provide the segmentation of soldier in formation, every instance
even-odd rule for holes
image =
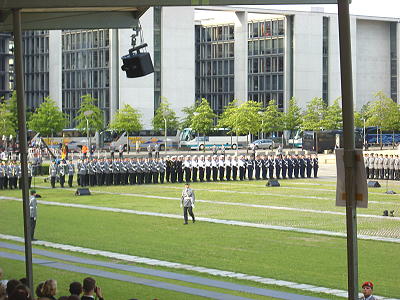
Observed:
[[[400,180],[400,160],[399,155],[394,155],[382,154],[378,155],[378,154],[371,153],[369,154],[364,154],[364,163],[367,179],[396,180]]]

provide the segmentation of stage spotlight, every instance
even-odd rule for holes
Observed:
[[[131,37],[131,43],[132,47],[127,55],[121,57],[123,64],[120,68],[125,71],[128,78],[135,78],[144,76],[154,72],[154,67],[150,55],[146,50],[147,44],[143,42],[142,31],[139,23],[139,27],[133,29],[134,32]],[[136,39],[139,35],[140,39],[140,44],[136,47]]]

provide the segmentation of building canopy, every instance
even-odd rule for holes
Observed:
[[[12,9],[21,9],[22,19],[22,30],[77,29],[102,28],[130,28],[136,25],[137,21],[144,12],[151,6],[180,6],[221,5],[265,5],[288,4],[336,4],[338,0],[226,0],[122,0],[14,0],[0,0],[0,32],[12,31]]]

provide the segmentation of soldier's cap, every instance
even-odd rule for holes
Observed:
[[[190,182],[184,182],[186,183],[184,184],[189,186],[190,184]]]
[[[362,284],[362,288],[366,287],[366,286],[371,288],[372,290],[373,288],[373,283],[369,281],[367,281]]]
[[[31,190],[30,193],[32,195],[36,194],[36,190]]]

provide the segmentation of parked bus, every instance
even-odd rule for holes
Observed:
[[[142,131],[129,133],[129,135],[125,132],[115,138],[113,142],[110,143],[110,148],[117,150],[119,149],[120,145],[123,145],[125,150],[127,150],[128,141],[129,139],[129,150],[136,150],[136,145],[138,144],[140,150],[146,150],[149,145],[154,148],[154,146],[158,143],[160,152],[165,150],[165,144],[167,147],[167,149],[176,149],[179,145],[179,141],[180,131],[167,131],[167,136],[166,140],[164,132],[152,130],[140,130]]]
[[[189,128],[185,128],[181,133],[180,138],[180,147],[183,148],[190,149],[203,150],[215,146],[219,147],[223,146],[228,149],[246,148],[248,144],[251,139],[247,136],[238,136],[229,134],[229,130],[220,128],[215,129],[205,136],[197,134],[193,129]]]
[[[303,149],[316,152],[321,153],[325,150],[332,150],[342,147],[343,143],[343,130],[327,130],[323,131],[316,132],[312,131],[303,131]],[[355,147],[362,150],[363,144],[363,137],[361,132],[356,130],[355,133]]]
[[[365,130],[365,136],[366,144],[371,145],[375,144],[390,145],[396,144],[400,143],[400,134],[398,131],[392,132],[394,131],[383,131],[379,129],[375,126],[376,127],[366,127]]]
[[[33,144],[39,136],[48,146],[52,148],[56,147],[60,145],[68,145],[76,151],[80,149],[84,145],[88,144],[87,136],[86,132],[81,131],[76,128],[64,129],[60,132],[50,137],[40,135],[40,133],[37,134],[35,138],[32,139]],[[89,137],[91,144],[98,146],[101,148],[105,146],[109,146],[112,140],[112,132],[107,130],[96,134]]]

